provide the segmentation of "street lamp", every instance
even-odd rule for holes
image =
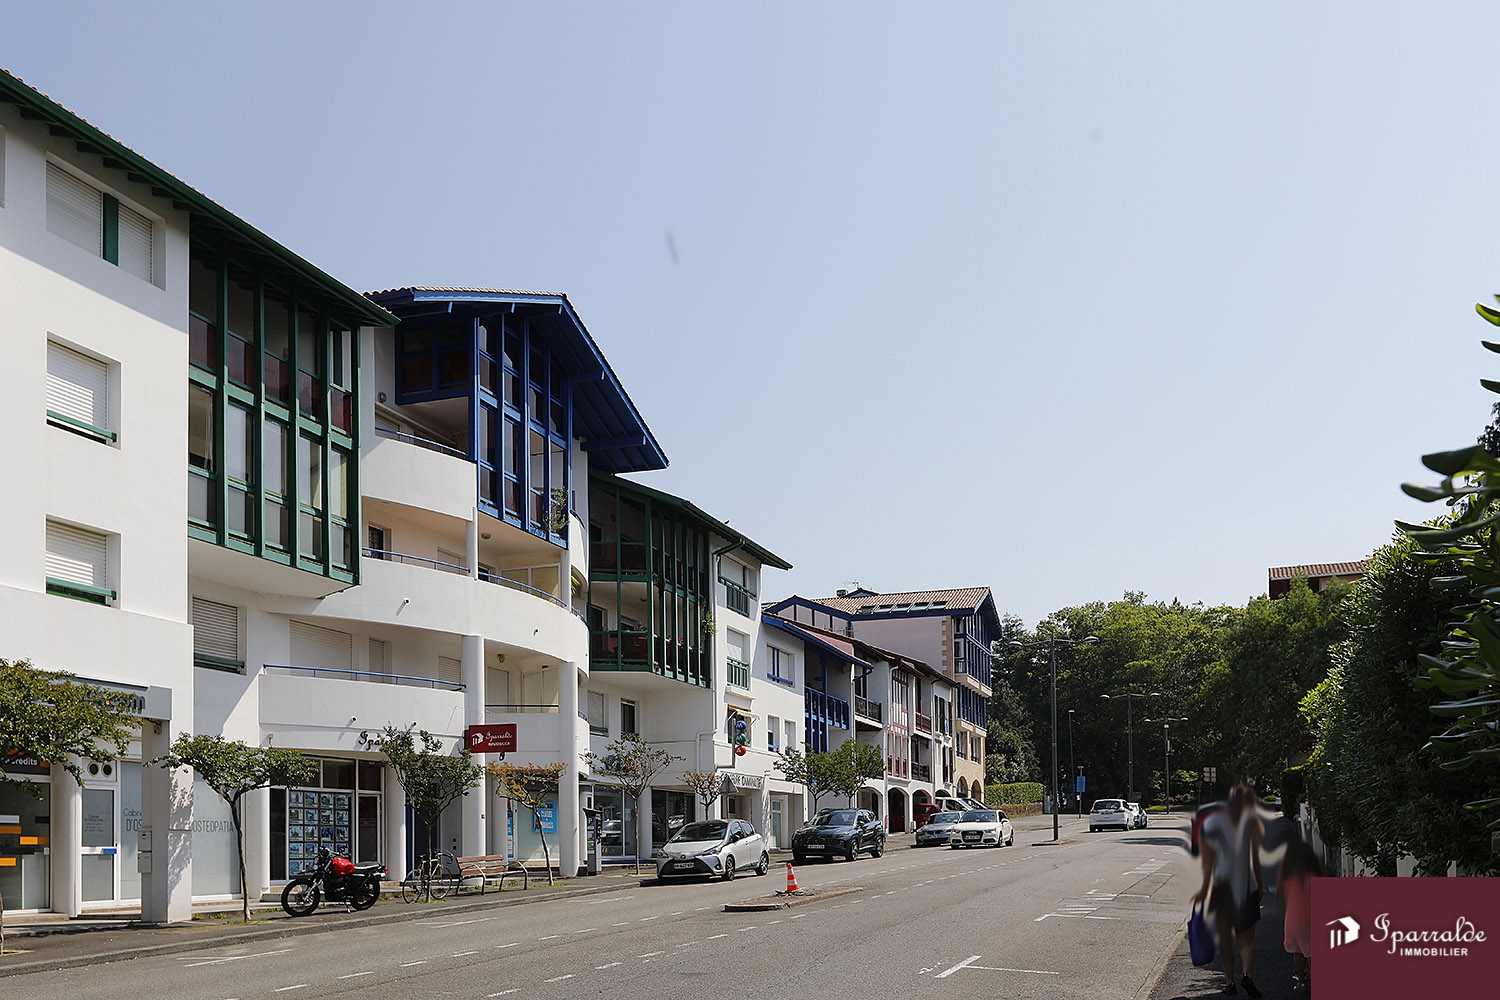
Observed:
[[[1153,723],[1158,721],[1162,723],[1164,734],[1164,770],[1165,792],[1165,812],[1170,815],[1170,734],[1169,730],[1170,724],[1175,722],[1184,723],[1190,721],[1185,717],[1176,717],[1159,720],[1144,719],[1143,722]]]
[[[1068,717],[1069,731],[1070,766],[1069,776],[1075,779],[1075,804],[1077,811],[1077,816],[1081,819],[1081,798],[1076,787],[1076,767],[1074,761],[1073,724],[1074,709],[1069,709],[1067,713]]]
[[[1051,746],[1052,750],[1051,769],[1051,776],[1054,828],[1054,841],[1060,840],[1059,825],[1060,802],[1058,780],[1058,725],[1055,648],[1059,643],[1068,646],[1086,645],[1099,641],[1097,636],[1090,635],[1078,640],[1059,639],[1055,636],[1049,636],[1045,642],[1048,647],[1051,678],[1051,705],[1052,723]],[[1030,643],[1010,642],[1011,648],[1020,649],[1040,645],[1041,641]]]
[[[1131,802],[1136,800],[1133,777],[1133,701],[1137,698],[1160,697],[1160,692],[1141,693],[1136,691],[1113,695],[1107,694],[1101,695],[1101,700],[1112,700],[1125,699],[1127,703],[1127,747],[1128,769],[1128,797]]]

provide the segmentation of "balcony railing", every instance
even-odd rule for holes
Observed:
[[[919,712],[915,714],[915,729],[919,732],[932,733],[932,717]]]
[[[487,720],[493,715],[516,714],[557,714],[560,707],[556,704],[520,703],[485,704]]]
[[[376,426],[375,433],[380,436],[409,443],[426,449],[456,457],[468,461],[472,460],[464,452],[451,446],[429,439]]]
[[[887,772],[890,776],[898,778],[909,778],[910,774],[910,766],[909,761],[888,756],[887,767]]]
[[[530,594],[551,602],[570,611],[582,620],[582,613],[552,593],[512,579],[499,574],[492,574],[482,570],[477,574],[480,580]]]
[[[328,668],[272,664],[265,664],[263,669],[268,672],[310,677],[318,677],[427,688],[451,691],[464,691],[464,683],[410,675],[404,675],[336,668]]]
[[[931,781],[931,766],[927,764],[916,763],[912,763],[911,768],[911,776],[913,780],[924,781]]]
[[[751,609],[756,596],[744,587],[720,578],[726,589],[726,608],[747,617],[751,616]]]
[[[421,566],[457,575],[470,576],[469,569],[463,566],[427,557],[368,547],[360,549],[365,558],[402,564]],[[480,570],[477,576],[481,581],[499,585],[544,599],[569,611],[581,620],[585,620],[583,613],[552,593],[533,587],[528,584],[510,579],[498,574],[493,574]]]
[[[805,709],[808,720],[815,724],[832,726],[836,728],[849,729],[850,707],[848,702],[814,689],[807,689],[805,693]]]
[[[642,576],[646,575],[648,564],[648,547],[645,543],[635,542],[595,542],[590,547],[590,571],[601,575]]]
[[[882,714],[883,706],[879,703],[861,696],[856,695],[854,699],[855,714],[878,722],[882,720]]]
[[[744,689],[750,689],[750,667],[748,663],[734,658],[727,658],[727,675],[726,679],[728,684]]]

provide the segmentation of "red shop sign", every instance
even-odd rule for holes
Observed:
[[[468,750],[476,754],[514,752],[517,746],[517,724],[470,725],[465,732],[465,739]]]

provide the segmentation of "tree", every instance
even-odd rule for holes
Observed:
[[[13,661],[0,659],[0,769],[11,758],[29,759],[63,769],[81,786],[84,774],[74,756],[112,762],[127,753],[135,720],[121,704],[118,692],[77,681],[73,674],[40,670],[25,660]],[[9,776],[4,770],[0,770],[0,784],[20,787],[40,798],[42,785]],[[0,954],[4,954],[4,923],[0,916]],[[4,909],[3,896],[0,896],[0,915]]]
[[[381,749],[392,766],[405,793],[407,803],[423,821],[427,830],[427,857],[434,856],[437,823],[444,809],[479,784],[485,772],[467,748],[460,748],[455,756],[439,753],[443,741],[425,730],[401,729],[388,725],[384,730]]]
[[[272,785],[305,785],[316,779],[319,765],[291,749],[251,746],[239,741],[226,740],[220,734],[182,735],[174,739],[168,754],[152,762],[168,769],[189,766],[229,805],[236,841],[239,864],[243,920],[249,922],[248,876],[245,865],[243,826],[240,805],[241,798],[251,790]]]
[[[683,782],[693,791],[702,804],[705,816],[716,800],[723,794],[725,776],[719,771],[707,771],[687,770],[682,775]]]
[[[822,795],[829,793],[842,795],[852,801],[868,779],[880,777],[885,773],[885,759],[879,747],[848,739],[835,751],[812,751],[805,754],[794,748],[782,751],[774,765],[788,780],[802,784],[807,788],[814,812]]]
[[[550,885],[554,883],[550,857],[540,819],[539,810],[555,800],[558,793],[559,781],[567,769],[564,763],[518,765],[497,761],[489,764],[486,770],[497,779],[496,794],[516,801],[532,811],[536,830],[541,841]]]
[[[620,786],[630,797],[635,811],[639,816],[640,797],[656,776],[668,768],[674,762],[686,759],[653,746],[638,734],[628,733],[609,743],[603,755],[597,755],[590,751],[583,755],[593,771]],[[639,873],[640,838],[636,837],[635,872]]]

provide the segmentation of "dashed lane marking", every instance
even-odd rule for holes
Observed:
[[[619,966],[624,963],[617,961],[595,967],[595,971],[603,970]]]
[[[279,950],[240,956],[224,956],[190,963],[182,968],[190,968],[208,965],[214,965],[255,958],[286,954],[292,949]],[[180,960],[194,956],[180,956]]]
[[[565,974],[542,981],[548,984],[564,981],[575,977],[575,974]]]
[[[337,978],[341,980],[355,978],[374,974],[373,970],[368,970],[360,972],[338,976]]]

